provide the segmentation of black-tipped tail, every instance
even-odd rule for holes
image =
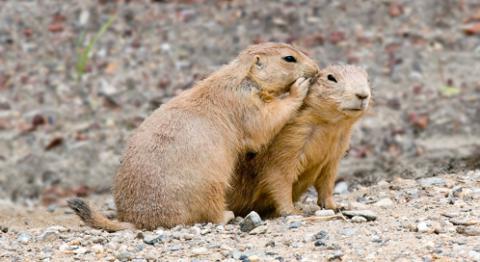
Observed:
[[[83,221],[88,222],[92,220],[92,212],[90,208],[87,203],[83,200],[79,198],[72,198],[67,201],[68,206],[80,217]]]
[[[109,219],[99,212],[98,212],[90,207],[87,202],[79,198],[72,198],[67,201],[68,206],[80,217],[85,224],[91,227],[105,230],[111,232],[127,229],[135,229],[134,225],[129,223],[123,222],[113,221]]]

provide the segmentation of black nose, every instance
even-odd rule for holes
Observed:
[[[368,97],[368,95],[364,94],[356,94],[356,97],[361,100],[367,99]]]

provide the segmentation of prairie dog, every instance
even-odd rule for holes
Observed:
[[[87,225],[112,231],[135,227],[150,230],[160,227],[169,228],[179,224],[191,224],[205,222],[222,223],[225,218],[225,193],[238,158],[249,151],[256,151],[269,142],[294,115],[303,102],[310,85],[310,78],[315,77],[319,69],[315,62],[298,50],[287,44],[271,43],[264,43],[251,46],[241,52],[237,58],[194,86],[168,102],[152,113],[133,133],[128,141],[123,160],[114,180],[113,191],[119,222],[109,220],[79,199],[69,200],[69,205],[82,219]]]
[[[297,212],[294,208],[294,204],[309,187],[313,185],[318,193],[318,206],[330,209],[336,209],[336,205],[332,195],[339,162],[348,148],[353,125],[364,113],[368,108],[371,95],[368,79],[366,71],[356,66],[348,65],[344,66],[334,65],[321,70],[317,82],[312,85],[304,105],[300,111],[279,133],[272,141],[270,145],[251,159],[245,158],[238,163],[236,174],[232,177],[231,188],[227,193],[227,207],[237,215],[244,215],[253,210],[265,216],[275,216],[292,214]]]

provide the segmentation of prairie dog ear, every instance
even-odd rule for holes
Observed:
[[[255,64],[258,70],[259,69],[263,69],[264,67],[263,61],[262,61],[260,56],[259,55],[255,55],[254,60],[255,60]]]
[[[237,58],[234,63],[237,70],[235,71],[240,75],[242,75],[242,77],[246,77],[250,72],[255,65],[256,63],[257,57],[258,55],[251,54],[247,52],[242,52]]]

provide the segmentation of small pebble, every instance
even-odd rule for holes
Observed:
[[[449,220],[453,225],[469,226],[472,225],[480,224],[480,221],[478,219],[472,218],[453,218]]]
[[[260,258],[258,256],[254,255],[250,256],[248,256],[246,261],[253,262],[259,262],[260,260]]]
[[[144,233],[143,236],[143,241],[145,244],[154,245],[158,243],[162,242],[165,237],[164,235],[160,235],[148,233]]]
[[[335,185],[334,192],[336,194],[343,194],[348,193],[348,183],[344,181],[342,181],[340,182]]]
[[[346,228],[340,231],[342,232],[340,232],[342,235],[350,237],[351,236],[355,235],[357,232],[357,230],[353,228]]]
[[[328,233],[326,231],[322,230],[320,231],[313,236],[314,239],[317,240],[323,240],[321,239],[325,240],[328,239]]]
[[[17,242],[18,241],[23,244],[27,244],[29,241],[30,243],[31,237],[32,239],[31,235],[30,235],[26,233],[20,233],[17,238]]]
[[[272,240],[270,241],[265,244],[265,247],[275,247],[276,243],[275,245],[275,241]]]
[[[355,216],[353,217],[352,217],[351,221],[354,223],[362,223],[367,222],[367,219],[365,217],[361,216]]]
[[[442,232],[442,229],[441,224],[435,221],[422,221],[418,223],[416,227],[418,232],[421,233],[438,233]]]
[[[263,225],[262,225],[260,226],[259,226],[250,231],[249,234],[252,235],[265,234],[267,231],[267,226]]]
[[[78,255],[79,254],[84,254],[88,252],[89,251],[85,248],[83,247],[79,247],[75,249],[74,248],[73,252]]]
[[[139,245],[138,243],[135,247],[134,251],[137,252],[141,252],[145,247],[145,245],[141,243]]]
[[[335,214],[334,210],[328,209],[324,209],[326,210],[318,210],[314,212],[315,216],[325,217],[326,216],[334,216]]]
[[[381,243],[383,242],[382,238],[377,235],[374,235],[372,238],[372,242],[377,243]]]
[[[432,230],[430,226],[427,222],[423,221],[417,224],[417,231],[421,233],[429,233],[430,229],[433,233],[433,228]]]
[[[95,254],[103,253],[104,252],[104,248],[103,246],[99,244],[96,244],[92,246],[91,249]]]
[[[169,250],[173,252],[178,251],[182,249],[181,245],[174,245],[172,246],[171,247],[170,245]]]
[[[55,212],[56,208],[57,210],[57,206],[58,205],[52,204],[47,207],[47,211],[52,213]]]
[[[210,232],[202,233],[202,231],[199,227],[195,226],[194,226],[192,227],[188,230],[190,234],[196,235],[200,235],[201,234],[203,235]],[[205,229],[204,231],[209,231],[209,229]]]
[[[232,253],[232,258],[239,260],[241,258],[242,254],[239,250],[233,250]]]
[[[127,251],[123,251],[116,253],[115,256],[118,260],[123,261],[127,261],[132,259],[133,258],[133,254]]]
[[[373,221],[377,219],[377,215],[373,211],[367,210],[345,210],[347,211],[342,211],[342,214],[350,218],[354,217],[355,216],[361,216],[365,218],[369,221]]]
[[[480,236],[480,226],[459,226],[456,231],[461,234],[468,236]]]
[[[335,260],[341,260],[341,259],[343,256],[344,255],[342,251],[341,250],[337,250],[332,254],[331,254],[326,258],[330,261]]]
[[[461,213],[455,212],[444,212],[446,213],[442,213],[441,215],[448,218],[453,218],[461,215],[459,214]]]
[[[251,211],[240,224],[240,230],[244,232],[248,232],[261,225],[262,224],[262,220],[260,216],[255,211]]]
[[[301,226],[301,222],[299,221],[293,221],[295,222],[291,222],[288,227],[290,229],[295,229],[300,227]]]
[[[50,241],[50,242],[55,240],[58,239],[58,232],[56,231],[46,229],[38,238],[39,240],[44,241]]]
[[[243,218],[238,216],[233,219],[234,220],[229,221],[229,224],[239,225],[243,220]]]
[[[199,247],[191,249],[192,254],[197,256],[201,255],[205,255],[209,253],[209,250],[207,248],[203,247]]]
[[[480,252],[478,252],[473,250],[468,253],[470,258],[474,261],[480,261]]]
[[[0,224],[0,231],[4,233],[8,233],[9,229],[9,228],[5,226],[1,226]]]
[[[443,178],[437,177],[430,177],[428,178],[424,178],[417,180],[418,183],[423,186],[438,186],[445,185],[446,183],[446,182]]]
[[[391,207],[395,205],[393,201],[389,198],[384,198],[380,200],[375,203],[374,206],[385,208],[387,208]]]

